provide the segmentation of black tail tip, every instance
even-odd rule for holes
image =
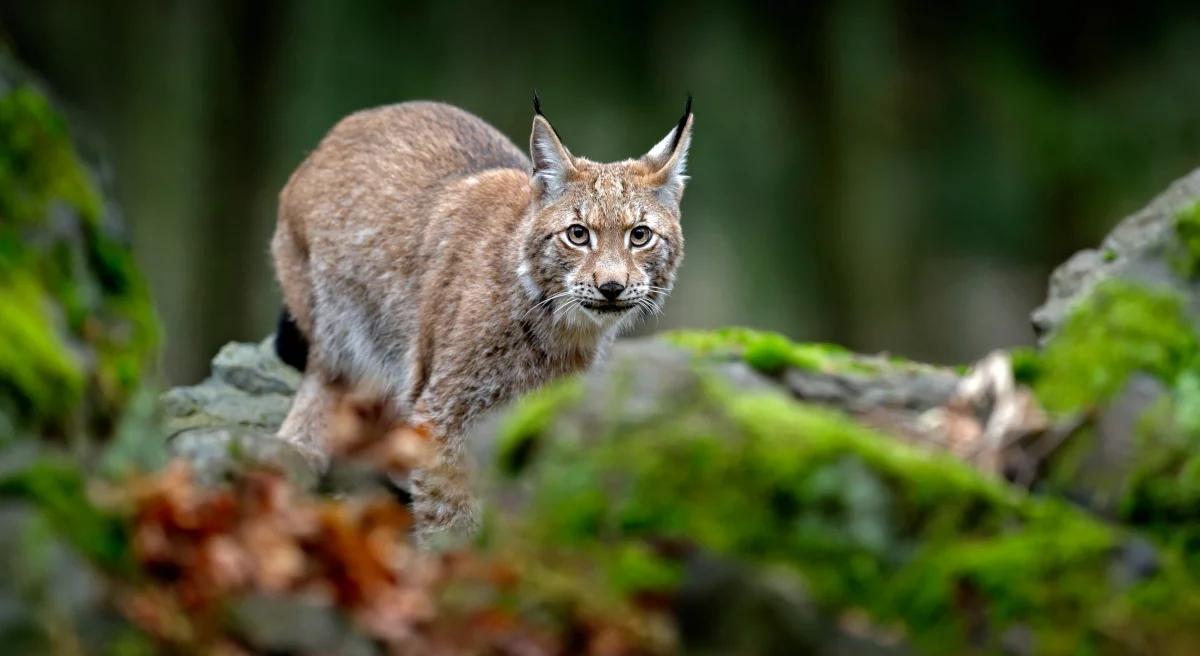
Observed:
[[[300,371],[304,371],[307,363],[309,348],[308,340],[303,334],[295,320],[288,309],[284,307],[281,311],[274,342],[275,351],[277,355],[283,362]]]

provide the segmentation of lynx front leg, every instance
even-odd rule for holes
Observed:
[[[431,423],[426,422],[432,429],[432,436],[436,445],[436,455],[428,466],[413,473],[412,480],[413,510],[416,523],[414,533],[419,545],[433,548],[459,545],[473,535],[478,527],[478,510],[473,494],[469,461],[460,444],[461,436],[441,430]]]
[[[312,464],[322,471],[328,464],[329,458],[326,433],[331,412],[338,402],[342,392],[336,387],[325,382],[322,376],[310,370],[304,376],[289,412],[278,433],[279,437],[295,446]]]

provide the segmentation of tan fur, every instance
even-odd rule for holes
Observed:
[[[462,433],[482,411],[553,378],[587,368],[629,318],[658,310],[672,282],[683,251],[678,205],[683,189],[683,167],[691,129],[691,114],[644,158],[603,165],[571,156],[542,115],[535,116],[531,146],[534,164],[503,135],[473,115],[442,103],[412,102],[356,113],[338,124],[292,176],[282,193],[272,252],[285,303],[312,346],[302,388],[279,434],[324,463],[324,428],[330,407],[344,386],[373,390],[406,422],[428,425],[441,445],[438,463],[415,476],[414,493],[420,533],[427,536],[442,528],[471,529],[474,519]],[[564,233],[572,224],[586,225],[596,239],[584,249],[571,245]],[[649,226],[657,235],[652,247],[632,248],[628,236],[635,225]],[[615,301],[607,301],[599,288],[608,281],[625,287]]]

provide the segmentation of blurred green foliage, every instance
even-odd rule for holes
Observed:
[[[20,429],[74,436],[86,431],[107,434],[156,353],[157,325],[147,289],[113,226],[105,222],[103,204],[75,150],[62,118],[40,91],[22,80],[22,74],[6,59],[0,82],[0,410],[7,439]]]
[[[145,642],[118,617],[103,596],[103,575],[132,575],[133,565],[127,522],[92,503],[90,474],[124,474],[151,468],[163,455],[162,439],[145,422],[152,414],[142,382],[156,355],[157,325],[147,288],[127,248],[112,206],[99,192],[91,169],[84,163],[62,116],[29,74],[0,54],[0,553],[4,553],[0,582],[0,640],[11,653],[147,653]],[[124,412],[135,393],[141,400],[133,413]],[[113,436],[120,449],[103,448]]]

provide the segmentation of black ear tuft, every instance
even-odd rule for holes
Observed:
[[[682,136],[684,127],[692,113],[693,96],[689,91],[683,115],[679,121],[674,132],[674,137],[670,148],[668,152],[673,153],[676,149]]]
[[[557,138],[561,141],[562,139],[557,130],[550,122],[542,110],[539,97],[535,88],[533,95],[533,107],[536,116],[541,116],[550,126],[551,130]]]

